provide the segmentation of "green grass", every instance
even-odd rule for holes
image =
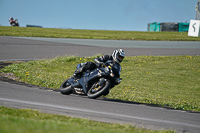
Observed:
[[[65,116],[49,114],[45,114],[35,110],[25,109],[13,109],[5,107],[0,107],[0,132],[3,133],[63,133],[61,132],[70,133],[85,133],[83,132],[90,133],[148,133],[172,133],[175,131],[154,131],[145,129],[141,129],[128,125],[113,124],[109,124],[105,123],[92,121],[85,119],[73,118]]]
[[[142,40],[167,41],[200,41],[200,37],[189,37],[186,32],[148,32],[128,31],[119,31],[99,30],[89,30],[69,29],[65,29],[45,28],[41,28],[21,27],[12,27],[0,26],[0,36],[12,36],[31,37],[39,37],[58,38],[76,38],[81,39],[99,39],[118,40]]]
[[[135,56],[131,57],[126,57],[121,65],[122,65],[122,71],[121,76],[123,79],[121,83],[113,88],[108,96],[108,98],[124,100],[125,101],[131,101],[150,104],[157,104],[163,106],[171,107],[176,109],[196,111],[200,112],[200,56]],[[20,80],[28,83],[35,84],[40,86],[58,89],[63,81],[74,73],[77,64],[83,62],[92,61],[98,56],[83,58],[85,57],[66,56],[68,57],[58,57],[53,59],[33,61],[18,64],[14,64],[6,67],[0,71],[4,73],[14,73],[16,77],[20,77],[19,81]]]

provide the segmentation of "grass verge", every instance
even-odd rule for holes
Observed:
[[[131,101],[150,104],[157,104],[163,106],[171,107],[177,109],[185,110],[196,111],[200,112],[200,56],[135,56],[131,57],[126,57],[121,65],[122,65],[122,71],[121,76],[123,79],[121,84],[113,88],[107,98],[118,99],[126,101]],[[66,57],[58,57],[53,59],[33,61],[17,64],[13,64],[4,68],[5,69],[0,70],[1,73],[14,73],[16,77],[21,78],[18,80],[44,87],[58,89],[63,81],[74,73],[77,64],[83,62],[92,61],[98,56],[88,57],[86,58],[82,57],[68,56]]]
[[[188,32],[147,32],[127,31],[119,31],[99,30],[87,30],[69,29],[65,29],[45,28],[41,28],[21,27],[12,27],[0,26],[0,36],[12,36],[31,37],[39,37],[58,38],[68,38],[87,39],[97,39],[116,40],[144,40],[163,41],[200,41],[200,37],[189,37],[187,33]]]
[[[129,125],[111,124],[104,123],[100,122],[92,121],[85,119],[73,118],[65,116],[49,114],[45,114],[35,110],[25,109],[13,109],[5,107],[0,107],[0,122],[1,120],[0,128],[0,132],[3,133],[47,133],[45,132],[52,133],[58,133],[62,132],[69,133],[75,133],[73,132],[80,133],[86,132],[89,133],[100,133],[104,132],[109,133],[148,133],[172,133],[175,131],[155,131],[144,129],[135,128],[135,127]]]

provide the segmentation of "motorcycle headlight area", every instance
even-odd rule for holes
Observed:
[[[111,67],[106,67],[105,70],[106,70],[105,73],[108,74],[110,73],[110,76],[113,77],[114,77],[114,74],[112,70],[111,71]]]

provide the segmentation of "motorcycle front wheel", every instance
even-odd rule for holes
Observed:
[[[69,95],[73,93],[73,88],[72,88],[70,83],[67,81],[73,77],[71,77],[69,78],[63,82],[59,89],[60,93],[64,95]]]
[[[111,84],[110,80],[106,80],[106,82],[100,86],[98,85],[99,81],[94,83],[90,89],[89,90],[87,94],[88,98],[95,99],[105,94],[106,92],[108,94],[109,93],[109,89]]]

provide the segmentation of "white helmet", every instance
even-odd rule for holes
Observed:
[[[125,57],[125,52],[121,49],[118,49],[114,50],[114,51],[112,55],[113,59],[118,63],[121,63],[122,62],[124,57]]]

